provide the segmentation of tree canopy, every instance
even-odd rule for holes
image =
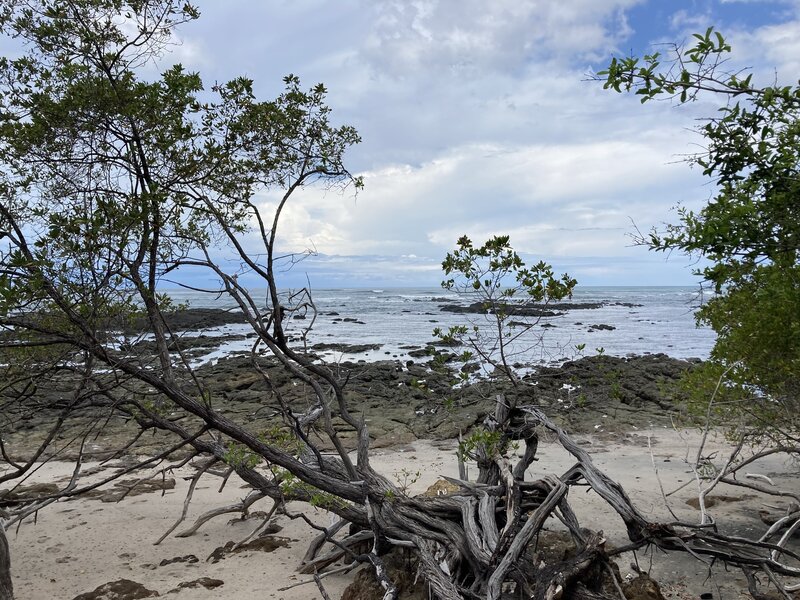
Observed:
[[[26,43],[23,57],[0,60],[0,157],[3,167],[1,219],[11,245],[2,256],[2,312],[7,315],[22,305],[29,309],[57,302],[87,318],[114,312],[115,307],[137,297],[153,316],[158,281],[183,266],[209,267],[207,251],[212,242],[226,241],[235,247],[234,235],[243,231],[255,215],[252,199],[256,191],[267,187],[291,191],[317,178],[346,182],[351,179],[341,163],[344,150],[359,140],[354,128],[330,126],[323,85],[304,92],[296,76],[285,77],[285,92],[273,101],[256,100],[251,79],[240,78],[205,89],[200,76],[176,64],[152,82],[141,78],[139,71],[168,48],[173,27],[197,17],[197,10],[185,2],[3,2],[1,31]],[[271,224],[258,222],[263,232]],[[262,269],[253,261],[247,268]]]
[[[779,417],[796,430],[800,389],[800,116],[800,85],[756,85],[752,73],[726,70],[731,47],[720,33],[710,28],[703,34],[695,34],[690,47],[673,47],[671,53],[613,59],[607,69],[597,74],[605,79],[604,88],[641,95],[642,103],[663,97],[687,104],[702,96],[722,99],[718,114],[707,119],[699,129],[705,140],[705,149],[688,160],[716,184],[714,196],[700,211],[680,210],[678,222],[642,237],[641,242],[658,251],[678,250],[703,257],[711,263],[698,272],[712,285],[715,295],[699,309],[698,320],[711,326],[718,336],[707,371],[715,377],[724,375],[725,387],[741,400],[726,416],[772,430]]]

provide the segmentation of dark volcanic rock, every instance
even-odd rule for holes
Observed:
[[[627,600],[665,600],[662,594],[658,583],[645,573],[640,573],[638,576],[630,581],[626,581],[622,583],[623,592]]]
[[[408,351],[408,355],[413,358],[418,358],[427,357],[431,356],[433,349],[432,345],[427,347],[414,350]]]
[[[668,422],[669,414],[677,412],[677,408],[670,394],[671,385],[697,363],[673,358],[662,354],[623,358],[608,356],[595,356],[567,362],[559,367],[541,367],[525,378],[526,383],[535,383],[535,398],[554,416],[562,414],[572,432],[589,431],[599,424],[606,430],[621,430],[651,422]]]
[[[191,581],[182,582],[175,588],[167,592],[170,594],[179,592],[184,589],[195,589],[201,587],[207,589],[215,589],[225,584],[224,581],[217,579],[206,577],[202,577]]]
[[[223,546],[216,548],[206,560],[212,563],[216,563],[225,558],[230,554],[233,554],[252,551],[272,552],[280,548],[289,548],[290,538],[279,537],[267,535],[248,542],[237,547],[234,541],[230,541]]]
[[[609,331],[614,330],[617,328],[616,327],[606,324],[594,324],[589,326],[589,331],[603,330],[607,330]]]
[[[532,302],[523,304],[506,306],[506,313],[515,316],[523,316],[544,317],[559,316],[570,310],[590,310],[597,309],[607,306],[638,307],[643,305],[621,302],[608,303],[604,302],[567,302],[537,303]],[[484,302],[475,302],[469,305],[451,304],[440,305],[440,311],[456,313],[471,313],[484,314],[488,312]]]
[[[8,506],[37,499],[38,498],[52,495],[60,492],[60,487],[54,483],[37,483],[28,485],[22,485],[13,490],[0,490],[0,507]]]
[[[246,322],[243,312],[209,308],[192,308],[164,314],[168,326],[173,331],[195,330],[229,324],[244,323]],[[147,328],[145,319],[140,319],[134,321],[126,331],[135,333]]]
[[[481,422],[488,412],[493,411],[497,394],[515,397],[518,403],[541,405],[550,416],[573,432],[620,431],[650,423],[669,424],[670,415],[677,412],[670,390],[674,381],[694,365],[662,354],[627,358],[598,356],[567,362],[562,367],[538,367],[523,378],[522,385],[515,389],[501,377],[481,378],[462,387],[452,386],[462,365],[455,360],[428,365],[389,360],[376,362],[343,362],[326,367],[344,385],[345,398],[352,414],[364,415],[374,448],[406,443],[419,439],[452,439]],[[274,359],[258,358],[259,366],[267,373],[266,378],[254,368],[252,356],[234,356],[198,368],[196,374],[208,389],[214,410],[258,432],[283,426],[280,416],[281,409],[275,391],[288,403],[300,411],[306,410],[314,400],[311,387],[298,384]],[[21,453],[34,448],[48,432],[49,416],[37,410],[35,418],[13,433],[8,446]],[[104,431],[103,451],[121,446],[130,440],[134,425],[120,421],[111,421]],[[171,445],[173,440],[164,435],[144,436],[129,453],[153,453]],[[334,418],[333,426],[348,449],[355,445],[355,433],[343,421]],[[160,479],[133,487],[132,493],[160,492],[175,483],[168,479],[165,486]],[[127,481],[109,491],[98,490],[96,494],[109,502],[119,499],[134,481]],[[436,352],[444,359],[453,358],[452,353],[431,346],[408,352],[414,357]],[[63,397],[59,382],[55,380],[49,393]],[[326,437],[322,435],[322,449],[328,449]]]
[[[159,564],[161,567],[177,563],[196,563],[200,561],[194,554],[188,554],[190,555],[178,556],[171,559],[163,559]]]
[[[437,347],[455,347],[464,346],[463,342],[457,339],[453,338],[454,339],[442,340],[438,340],[428,343],[428,346]]]
[[[179,349],[184,352],[194,350],[206,350],[218,347],[224,343],[238,340],[242,340],[247,337],[243,335],[207,336],[207,335],[192,336],[182,336],[168,345],[169,351],[174,351]],[[144,340],[131,344],[123,344],[122,350],[127,352],[134,350],[140,354],[155,354],[157,351],[156,341]]]
[[[375,350],[379,350],[382,346],[381,344],[355,344],[333,343],[317,343],[310,347],[314,350],[323,351],[329,350],[352,354],[357,354]]]
[[[506,310],[507,314],[519,317],[527,316],[538,317],[551,317],[563,314],[562,312],[556,312],[553,305],[525,304],[527,305],[509,306]],[[448,304],[440,306],[440,311],[461,314],[465,313],[474,314],[486,314],[492,312],[485,307],[484,302],[476,302],[468,305]]]
[[[524,384],[516,390],[502,378],[476,381],[463,388],[453,389],[454,372],[463,365],[454,360],[451,372],[434,372],[425,364],[405,365],[398,361],[358,362],[343,361],[334,369],[338,379],[347,382],[344,389],[346,401],[353,414],[364,415],[374,447],[401,444],[420,439],[452,439],[471,428],[493,410],[496,394],[516,395],[518,403],[542,405],[549,415],[575,432],[595,431],[594,425],[601,424],[604,431],[622,430],[648,423],[669,423],[669,414],[677,411],[669,394],[670,384],[692,367],[692,363],[671,358],[664,354],[628,358],[595,356],[565,363],[562,367],[540,367],[522,380]],[[198,373],[210,388],[218,410],[235,420],[247,420],[254,430],[275,425],[279,409],[264,378],[254,371],[250,357],[222,359],[217,365],[201,368]],[[311,392],[304,386],[295,385],[289,375],[273,361],[264,360],[262,364],[272,383],[287,401],[302,408],[311,401]],[[338,419],[334,419],[334,427],[349,448],[355,444],[355,433]],[[426,356],[431,350],[426,348],[409,352],[413,356]]]
[[[366,323],[356,318],[346,317],[342,319],[340,319],[344,322],[358,324],[366,324]]]
[[[116,581],[110,582],[97,587],[95,590],[78,595],[72,600],[136,600],[146,598],[159,597],[159,593],[155,591],[147,589],[144,585],[127,579],[121,579]]]

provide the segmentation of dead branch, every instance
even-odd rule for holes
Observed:
[[[165,539],[185,520],[194,491],[197,484],[203,475],[218,461],[213,457],[203,463],[198,470],[196,474],[192,477],[183,506],[182,513],[172,526],[153,544],[158,545]]]

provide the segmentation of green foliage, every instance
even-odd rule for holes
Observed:
[[[303,450],[303,444],[289,428],[275,424],[268,428],[259,435],[259,440],[294,456],[299,456]]]
[[[699,211],[680,210],[678,223],[651,232],[640,241],[659,251],[679,250],[706,258],[710,265],[699,271],[717,292],[697,313],[698,320],[711,326],[718,336],[711,358],[718,364],[705,372],[709,377],[720,376],[723,388],[750,397],[751,403],[735,402],[739,417],[746,417],[754,427],[781,414],[790,420],[785,430],[799,430],[800,354],[800,197],[800,85],[757,87],[751,74],[725,73],[721,65],[731,49],[722,35],[710,28],[703,34],[695,34],[693,46],[680,50],[665,62],[659,54],[637,58],[613,59],[608,69],[598,74],[606,78],[605,87],[618,91],[635,91],[644,101],[668,94],[685,103],[703,94],[720,96],[725,102],[715,117],[707,120],[700,130],[706,141],[706,150],[689,160],[717,183],[714,198]]]
[[[509,236],[496,236],[476,247],[466,235],[457,240],[457,249],[447,254],[442,264],[447,279],[441,283],[443,288],[477,300],[488,317],[483,323],[473,322],[470,327],[459,325],[443,331],[437,327],[433,334],[449,345],[465,344],[472,349],[459,358],[465,363],[475,356],[504,374],[513,382],[517,381],[511,362],[515,350],[513,346],[537,321],[521,324],[510,320],[525,309],[535,308],[531,304],[545,305],[550,302],[570,297],[577,282],[567,274],[557,277],[550,265],[541,262],[529,267],[512,248]],[[460,377],[463,383],[469,379],[469,374],[462,369]]]
[[[334,508],[346,506],[346,501],[332,494],[323,491],[301,480],[287,471],[280,469],[279,474],[281,491],[288,499],[305,499],[312,507],[328,510]]]
[[[779,424],[782,431],[789,432],[800,430],[800,316],[800,296],[797,289],[797,268],[794,275],[787,277],[786,270],[773,266],[763,266],[741,281],[731,282],[724,295],[705,304],[698,313],[698,318],[711,325],[719,334],[712,354],[712,362],[690,375],[681,387],[691,414],[704,418],[705,413],[699,395],[704,394],[706,402],[716,390],[712,417],[738,431],[745,425],[767,435],[772,427]]]
[[[236,281],[214,257],[221,244],[238,257],[237,273],[247,269],[259,273],[265,286],[276,287],[273,248],[281,203],[267,221],[258,209],[263,194],[276,192],[285,204],[295,190],[318,181],[331,186],[362,185],[343,166],[344,151],[360,139],[353,127],[332,125],[323,84],[304,89],[296,75],[284,77],[282,94],[267,100],[256,98],[253,81],[242,76],[207,87],[199,74],[166,62],[175,27],[198,17],[197,9],[183,0],[0,0],[0,31],[21,53],[0,58],[0,291],[0,356],[22,374],[31,365],[61,387],[65,373],[81,400],[155,421],[156,426],[189,437],[179,422],[190,413],[214,424],[209,416],[213,397],[199,378],[190,378],[189,365],[169,356],[174,340],[162,313],[181,309],[158,290],[187,268],[220,285]],[[273,461],[292,465],[300,442],[278,428],[261,436]],[[131,325],[154,336],[158,360],[142,361],[111,332],[130,332]],[[255,469],[264,459],[246,445],[230,439],[221,458],[237,469]],[[243,248],[241,235],[253,225],[257,232],[246,243],[261,241],[263,254],[254,258]],[[228,428],[229,438],[249,439],[247,424]],[[310,488],[304,496],[321,505],[336,502]],[[30,374],[19,386],[35,390],[36,383]],[[38,399],[23,388],[15,400]],[[148,394],[139,398],[142,383]]]
[[[686,415],[694,424],[705,425],[708,417],[715,423],[719,423],[732,430],[737,429],[742,423],[742,409],[750,403],[750,392],[740,387],[731,385],[730,370],[725,368],[720,362],[708,361],[688,372],[677,382],[677,389],[667,391],[676,393],[676,399],[682,402],[686,410]]]
[[[464,461],[469,460],[481,460],[485,457],[492,457],[501,454],[505,449],[505,442],[502,434],[499,430],[491,431],[484,428],[476,428],[469,435],[459,442],[457,453],[460,460]]]
[[[800,392],[800,267],[782,268],[776,265],[764,265],[739,278],[731,278],[723,296],[704,305],[698,313],[699,318],[713,327],[719,336],[712,355],[717,359],[737,366],[733,371],[736,380],[742,384],[748,383],[771,393],[774,398],[799,398]]]
[[[167,416],[175,410],[175,406],[171,401],[166,401],[163,397],[148,395],[150,396],[140,395],[138,399],[139,404],[142,410],[142,415],[146,418],[152,415],[155,415],[163,417]]]
[[[183,0],[97,0],[78,2],[43,0],[23,2],[0,2],[0,32],[25,44],[21,57],[0,57],[0,227],[10,244],[0,252],[0,315],[71,310],[87,323],[99,327],[147,305],[171,308],[156,292],[158,282],[182,264],[196,262],[206,249],[232,232],[244,232],[254,217],[253,197],[263,188],[289,188],[322,179],[345,184],[354,182],[341,163],[344,150],[360,140],[352,126],[332,127],[322,84],[305,91],[295,75],[284,78],[285,92],[268,102],[256,99],[251,79],[240,77],[206,88],[200,76],[177,65],[165,68],[161,75],[147,80],[140,67],[160,57],[172,40],[174,26],[198,17],[198,10]]]
[[[414,471],[404,468],[402,468],[393,474],[399,488],[402,493],[406,493],[410,487],[420,479],[421,475],[421,470]],[[391,490],[387,491],[391,493]]]
[[[226,451],[223,457],[225,463],[236,469],[252,469],[262,462],[262,458],[242,444],[233,441],[229,441],[226,447]]]
[[[704,35],[692,34],[696,41],[695,45],[682,52],[678,51],[677,64],[677,77],[672,69],[662,70],[662,56],[660,52],[638,57],[612,58],[608,68],[599,72],[597,76],[605,76],[604,89],[612,89],[617,92],[632,91],[642,97],[640,102],[644,103],[663,94],[677,95],[681,103],[695,97],[699,84],[707,75],[709,64],[716,65],[720,55],[732,51],[719,32],[714,32],[712,28],[708,28]],[[726,82],[735,90],[745,90],[749,88],[751,77],[741,80],[732,75]]]
[[[513,308],[514,303],[530,301],[539,302],[562,299],[571,295],[577,281],[564,274],[559,278],[555,277],[551,266],[541,262],[528,268],[511,246],[509,236],[495,236],[477,248],[466,235],[457,240],[457,249],[447,255],[442,264],[446,276],[454,275],[441,284],[445,289],[465,292],[470,291],[478,292],[485,302],[487,308],[506,316]]]

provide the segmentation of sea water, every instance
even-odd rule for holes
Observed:
[[[509,361],[527,364],[558,364],[581,355],[603,354],[621,356],[664,353],[677,358],[707,358],[715,340],[712,329],[696,325],[694,313],[703,301],[707,300],[696,287],[582,287],[575,290],[572,303],[602,303],[600,308],[566,310],[561,316],[514,320],[536,323],[511,345]],[[408,360],[410,351],[434,341],[433,328],[447,329],[455,325],[476,326],[487,334],[486,348],[495,343],[493,315],[444,312],[441,306],[449,304],[467,305],[478,300],[436,288],[386,288],[382,289],[327,289],[311,290],[316,313],[308,312],[305,319],[287,320],[286,329],[297,342],[304,337],[309,348],[316,344],[371,344],[379,347],[365,352],[319,351],[327,360]],[[191,307],[234,308],[231,299],[172,289],[169,293],[175,302],[186,302]],[[226,343],[201,360],[215,360],[230,353],[249,350],[253,340],[240,340]],[[204,331],[206,335],[235,335],[249,332],[247,325],[227,325]],[[252,291],[254,299],[266,306],[266,292]],[[610,327],[596,329],[597,324]],[[511,335],[522,331],[517,327]]]

